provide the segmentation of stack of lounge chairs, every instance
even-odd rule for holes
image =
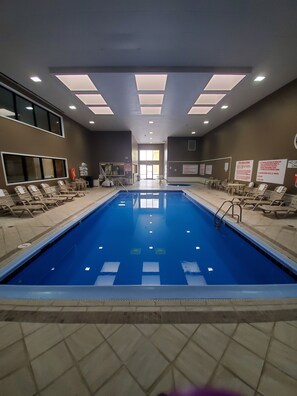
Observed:
[[[81,197],[85,195],[85,191],[76,191],[72,189],[70,190],[64,181],[58,181],[58,190],[54,187],[49,186],[47,183],[41,183],[42,192],[36,185],[29,185],[28,188],[24,186],[16,186],[15,189],[17,201],[15,201],[9,193],[4,189],[0,189],[0,210],[5,213],[9,212],[15,216],[22,216],[23,213],[27,213],[33,218],[33,211],[41,211],[45,212],[51,206],[58,206],[66,202],[72,201],[76,197]]]
[[[269,198],[266,198],[263,194],[254,199],[245,199],[243,203],[243,207],[250,206],[252,206],[254,211],[258,206],[263,205],[270,205],[268,206],[283,205],[284,203],[283,198],[287,189],[285,186],[277,186],[273,192],[271,194]]]
[[[34,217],[33,214],[34,211],[41,211],[45,212],[45,206],[42,204],[37,203],[35,204],[26,204],[22,203],[19,205],[17,205],[9,194],[6,189],[0,189],[0,208],[5,211],[9,212],[15,216],[20,215],[21,217],[24,212],[28,213],[31,217]]]
[[[285,217],[289,214],[297,214],[297,195],[295,195],[288,206],[282,205],[277,205],[277,206],[272,204],[268,205],[260,205],[258,208],[262,210],[264,214],[269,214],[273,213],[276,217],[280,217],[278,216],[281,215]]]

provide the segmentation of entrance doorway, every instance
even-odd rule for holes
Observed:
[[[147,164],[140,164],[140,179],[143,180],[149,180],[158,179],[159,177],[159,165]]]

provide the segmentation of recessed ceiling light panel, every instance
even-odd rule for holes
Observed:
[[[214,107],[206,106],[193,106],[188,113],[188,114],[193,115],[206,114]]]
[[[202,123],[207,124],[209,124],[209,122],[210,121],[206,120]]]
[[[221,74],[217,75],[213,75],[209,82],[208,83],[205,88],[205,90],[228,91],[233,89],[245,76],[244,74],[230,75],[226,75]]]
[[[114,114],[110,108],[111,107],[104,106],[96,107],[98,106],[93,106],[88,108],[95,114],[100,115],[112,115]]]
[[[210,93],[212,94],[202,94],[200,95],[195,103],[195,105],[214,105],[218,103],[221,99],[223,99],[226,94],[214,94]]]
[[[105,105],[107,104],[105,100],[103,98],[101,94],[76,94],[77,97],[86,105]]]
[[[33,76],[29,78],[31,79],[31,80],[35,82],[41,82],[42,80],[37,76]]]
[[[72,91],[97,91],[97,89],[91,80],[88,75],[56,75],[56,76],[66,87]]]
[[[164,94],[139,94],[139,101],[141,105],[162,105],[164,97]]]
[[[224,105],[220,107],[222,108],[220,109],[226,109],[230,106],[226,105]]]
[[[152,114],[156,115],[160,115],[161,113],[161,107],[141,107],[141,114],[146,115],[152,115]]]
[[[257,76],[254,80],[254,81],[259,82],[263,81],[265,78],[265,76],[259,76],[261,75]]]
[[[90,124],[95,124],[95,122],[93,121],[89,121]]]
[[[136,83],[138,92],[139,91],[145,91],[150,90],[161,91],[165,90],[167,75],[165,74],[161,74],[157,75],[153,74],[148,74],[150,75],[135,75]]]
[[[75,110],[76,108],[76,106],[72,105],[71,105],[68,107],[72,110]]]

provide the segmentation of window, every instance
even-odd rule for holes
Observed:
[[[61,135],[62,135],[61,126],[60,118],[57,116],[51,113],[49,113],[50,125],[50,131],[56,134]]]
[[[55,178],[54,167],[53,159],[46,158],[42,158],[42,162],[43,170],[44,179],[46,179]]]
[[[29,101],[17,95],[16,98],[17,119],[18,120],[30,125],[35,125],[33,109],[33,104]]]
[[[67,177],[67,163],[65,159],[45,158],[35,156],[11,154],[9,153],[2,153],[3,160],[7,183],[9,184],[13,184],[21,182],[27,182],[47,179]]]
[[[15,119],[14,101],[13,94],[13,93],[1,86],[0,87],[0,115],[3,116],[10,118]]]
[[[34,105],[34,108],[36,120],[36,126],[42,129],[49,130],[50,130],[49,125],[49,123],[48,112],[44,109],[36,105]]]
[[[4,162],[7,179],[8,184],[9,183],[13,183],[25,181],[25,176],[23,170],[23,166],[22,157],[17,155],[5,155],[4,158]]]
[[[140,161],[159,161],[160,155],[160,151],[158,150],[140,150]]]
[[[42,179],[41,168],[40,163],[40,159],[37,157],[32,157],[26,156],[25,158],[24,156],[25,164],[25,170],[26,168],[27,176],[28,180],[38,180]]]
[[[29,125],[34,126],[63,137],[63,121],[61,117],[34,103],[30,100],[5,87],[0,84],[0,116],[2,116],[17,120]]]
[[[65,177],[66,175],[65,164],[65,160],[57,159],[54,160],[55,173],[57,178]]]

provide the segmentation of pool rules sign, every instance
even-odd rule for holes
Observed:
[[[258,167],[256,180],[259,182],[271,183],[278,184],[283,184],[287,163],[287,159],[282,159],[278,160],[271,160],[259,161],[258,163]]]

